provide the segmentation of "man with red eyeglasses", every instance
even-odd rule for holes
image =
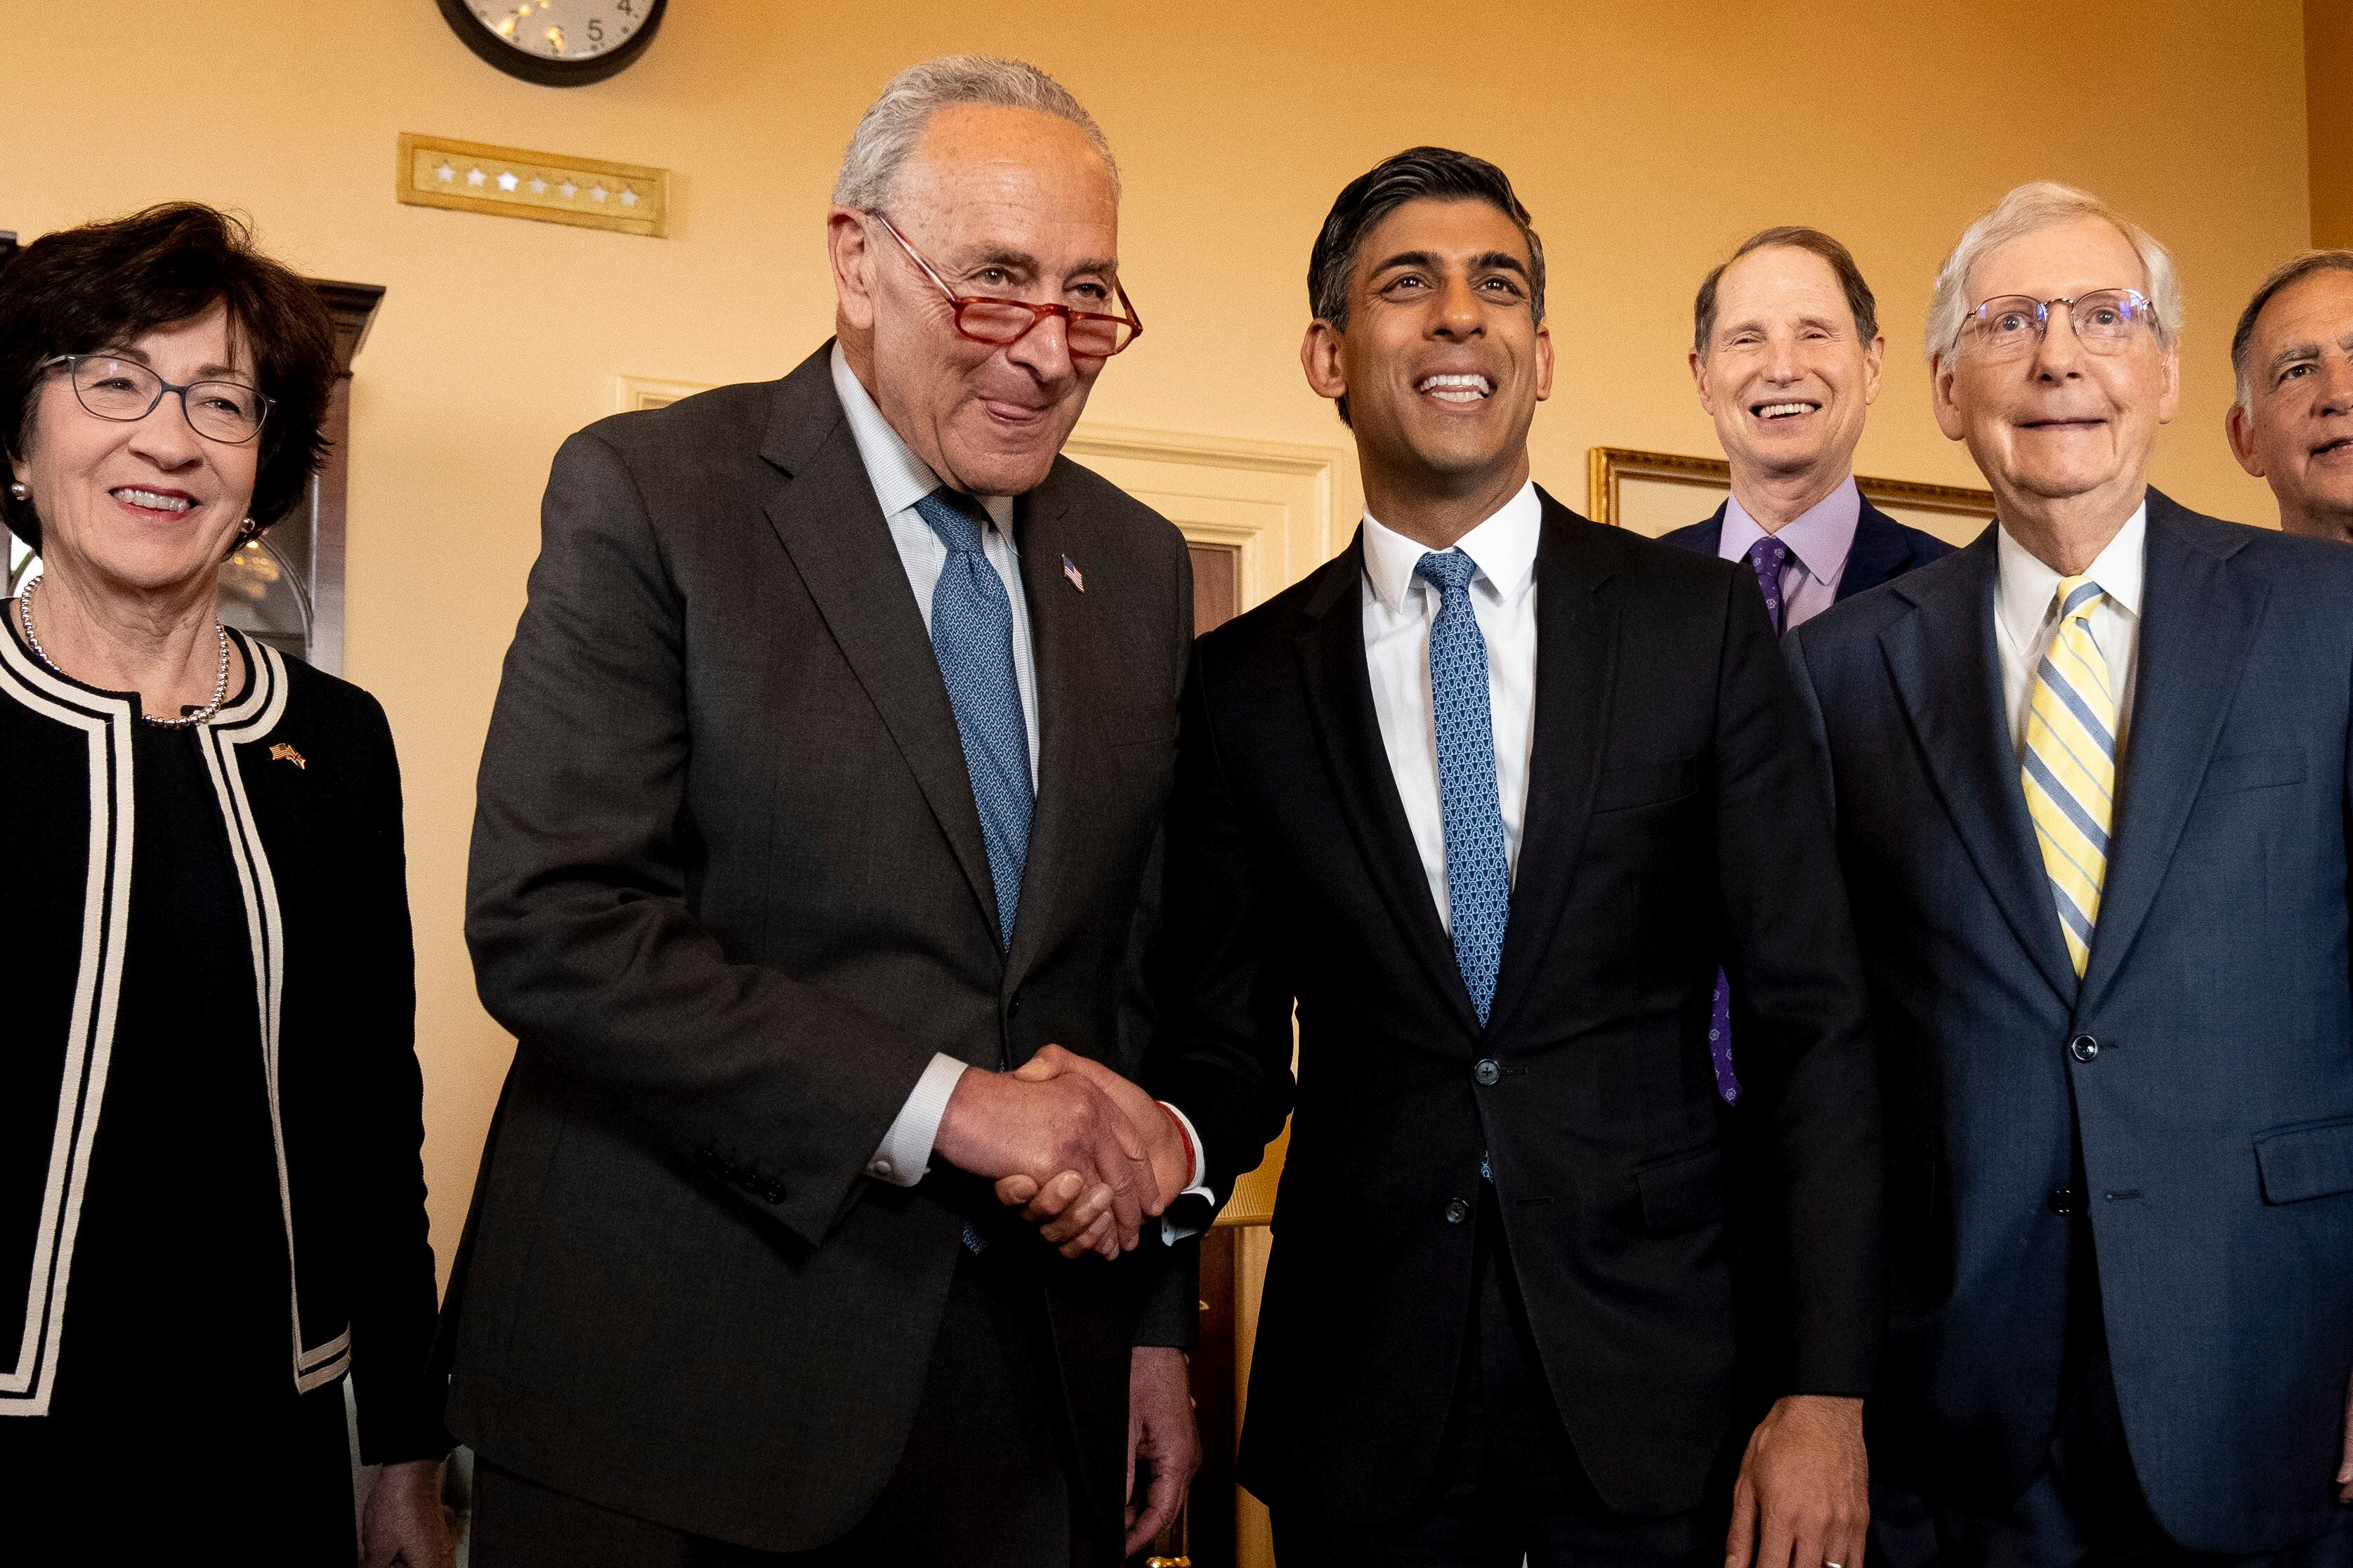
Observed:
[[[1179,1124],[1132,1088],[1148,1016],[1133,991],[1193,620],[1187,550],[1168,522],[1058,455],[1104,364],[1142,330],[1117,279],[1117,172],[1100,130],[1062,87],[1019,62],[950,57],[902,72],[860,121],[828,216],[839,332],[782,382],[729,387],[582,431],[555,458],[528,605],[509,657],[481,773],[467,927],[484,1004],[519,1039],[452,1291],[450,1426],[479,1452],[476,1563],[1079,1564],[1116,1563],[1169,1519],[1197,1458],[1183,1362],[1193,1289],[1156,1216],[1191,1179]],[[990,1190],[1010,1177],[1054,1200],[1048,1241]],[[1128,1502],[1139,1456],[1152,1475],[1145,1502]],[[1046,1069],[1084,1057],[1114,1075]]]

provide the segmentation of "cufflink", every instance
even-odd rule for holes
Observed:
[[[870,1175],[887,1180],[895,1173],[895,1167],[892,1162],[887,1158],[879,1157],[871,1162],[868,1171]]]

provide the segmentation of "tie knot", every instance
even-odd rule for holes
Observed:
[[[1458,548],[1447,551],[1423,553],[1416,564],[1415,574],[1439,587],[1442,594],[1464,590],[1477,571],[1477,563]]]
[[[2063,618],[2086,613],[2105,595],[2097,583],[2089,577],[2078,575],[2063,578],[2056,591],[2059,616]]]
[[[972,514],[978,510],[978,502],[944,486],[915,502],[917,512],[934,531],[952,554],[976,554],[981,552],[980,521]]]
[[[1785,565],[1790,552],[1788,545],[1776,537],[1770,535],[1758,539],[1747,552],[1748,563],[1761,574],[1767,570],[1777,572]]]

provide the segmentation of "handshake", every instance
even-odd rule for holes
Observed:
[[[1110,1259],[1136,1247],[1144,1219],[1159,1215],[1188,1184],[1193,1153],[1176,1119],[1136,1085],[1098,1062],[1050,1045],[1011,1074],[968,1068],[957,1081],[939,1126],[934,1152],[960,1169],[994,1180],[998,1199],[1039,1226],[1041,1237],[1069,1258],[1092,1252]]]

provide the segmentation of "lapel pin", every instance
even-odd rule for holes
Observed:
[[[1065,554],[1062,558],[1062,573],[1078,592],[1084,593],[1085,587],[1083,576],[1079,567],[1069,555]]]
[[[307,771],[307,761],[299,751],[289,743],[280,742],[272,745],[269,754],[271,760],[290,762],[300,769]]]

